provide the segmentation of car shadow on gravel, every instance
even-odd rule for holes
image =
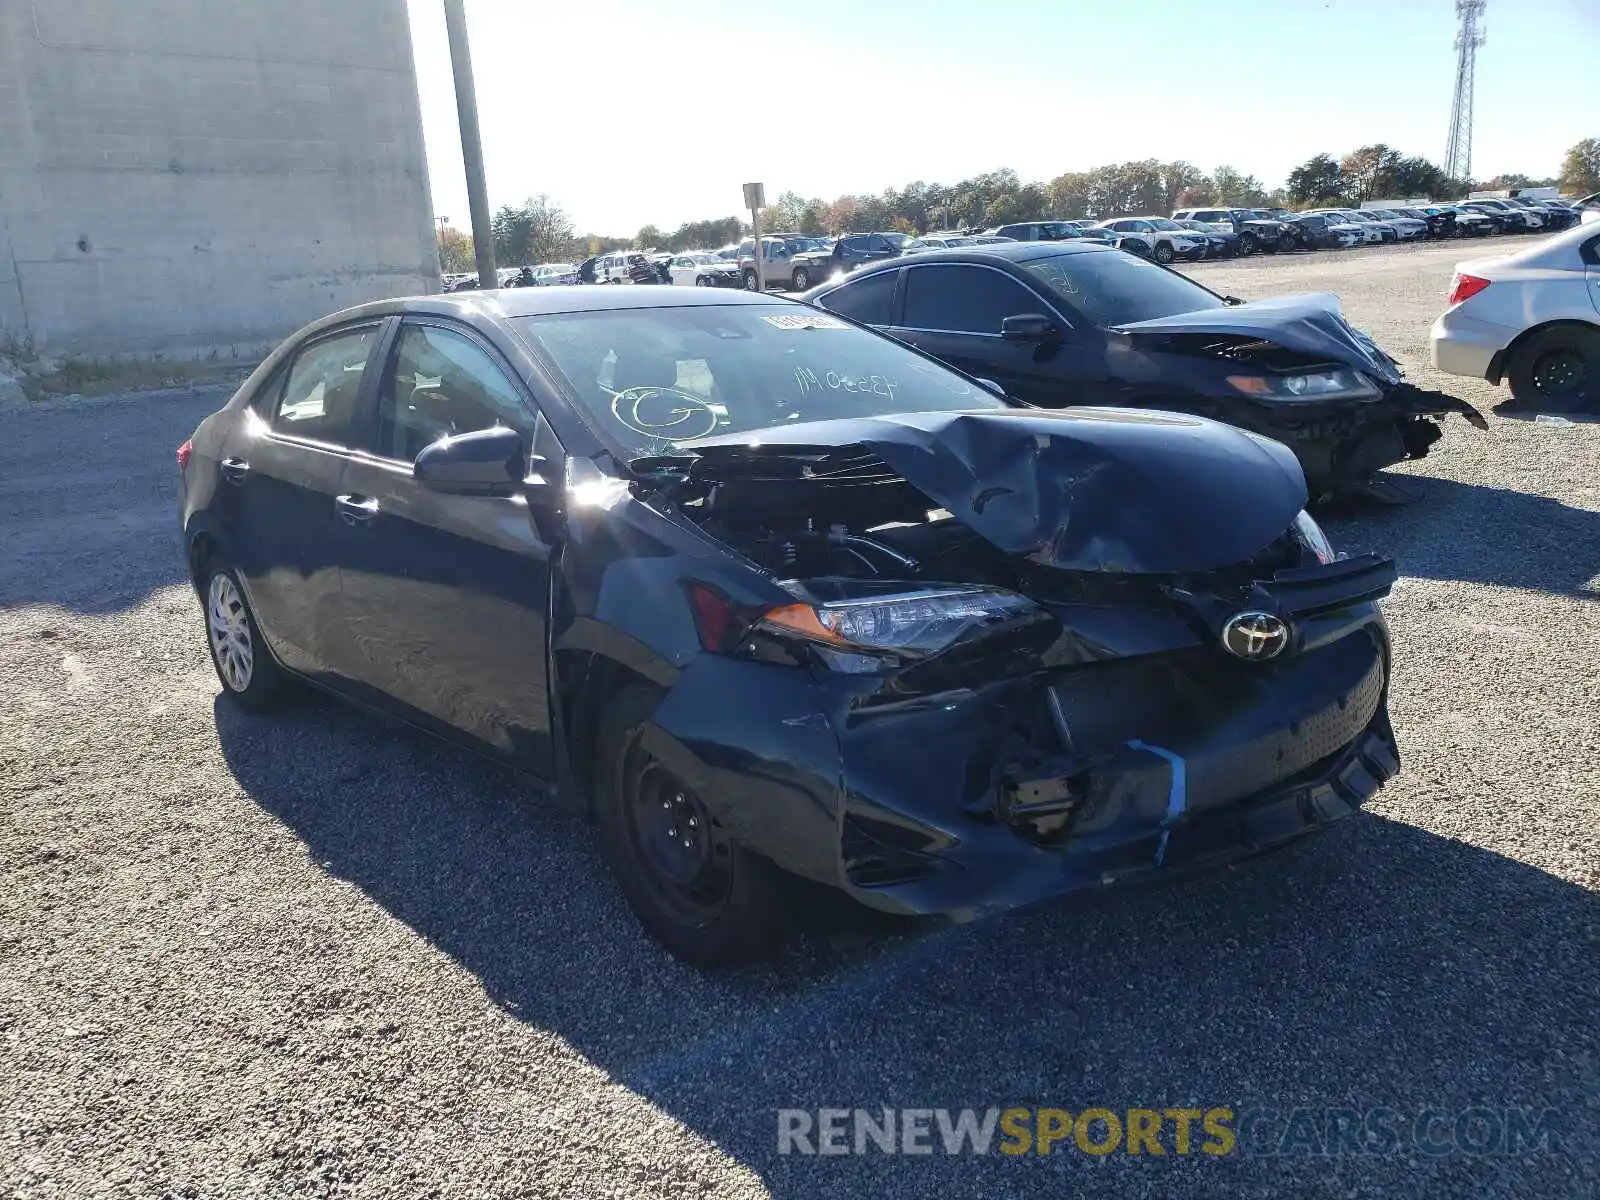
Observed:
[[[1594,893],[1526,864],[1371,814],[1240,868],[1177,884],[1051,904],[1013,917],[835,952],[810,939],[771,966],[707,975],[678,964],[644,938],[609,881],[586,823],[538,800],[506,772],[416,733],[314,697],[268,719],[247,717],[219,697],[215,717],[227,763],[248,795],[292,829],[324,871],[353,885],[475,976],[506,1013],[564,1040],[618,1081],[752,1169],[776,1195],[995,1196],[1022,1191],[1211,1195],[1570,1195],[1597,1178],[1600,946]],[[1088,1155],[919,1157],[778,1155],[777,1108],[881,1107],[1233,1108],[1239,1115],[1240,1151],[1231,1157]],[[1473,1110],[1552,1112],[1557,1139],[1518,1155],[1418,1150],[1410,1132],[1419,1114]],[[1385,1152],[1337,1152],[1328,1110],[1394,1110],[1404,1137]],[[1296,1109],[1312,1110],[1315,1136],[1284,1145]]]
[[[1572,507],[1550,497],[1428,476],[1408,475],[1398,481],[1412,501],[1397,507],[1369,506],[1319,514],[1338,548],[1352,552],[1370,550],[1396,558],[1402,576],[1481,583],[1596,599],[1600,594],[1590,584],[1600,573],[1600,513]]]

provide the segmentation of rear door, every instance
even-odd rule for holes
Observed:
[[[1600,233],[1581,243],[1579,252],[1585,268],[1590,299],[1597,311],[1600,311]]]
[[[225,550],[240,574],[251,606],[273,655],[292,670],[331,682],[347,668],[348,644],[342,613],[339,574],[344,529],[335,506],[353,443],[361,439],[365,397],[372,381],[365,372],[381,341],[382,320],[343,327],[320,335],[304,344],[259,397],[226,446],[220,463],[223,484],[218,491],[226,538]]]
[[[545,775],[553,763],[547,686],[546,621],[549,599],[551,541],[546,514],[531,509],[524,496],[455,496],[423,488],[411,476],[416,454],[441,437],[504,425],[522,432],[525,445],[546,456],[545,473],[562,471],[561,452],[529,393],[501,353],[475,331],[442,319],[406,319],[378,374],[375,431],[364,452],[353,457],[343,485],[346,501],[364,514],[352,521],[342,580],[344,602],[359,657],[365,699],[413,722],[457,735],[476,748]]]
[[[1069,324],[1041,297],[1001,270],[972,264],[926,264],[905,268],[901,313],[893,335],[971,375],[999,383],[1009,396],[1054,408],[1084,399],[1076,383],[1081,373],[1082,347]],[[1007,341],[1000,332],[1005,317],[1041,313],[1051,317],[1062,330],[1064,340],[1053,345]]]

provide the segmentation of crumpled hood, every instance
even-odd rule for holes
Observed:
[[[1292,452],[1280,444],[1201,417],[1143,410],[1082,407],[1063,410],[1011,409],[976,412],[932,412],[822,421],[697,441],[680,448],[708,465],[755,458],[811,457],[850,447],[863,447],[936,504],[1003,551],[1060,569],[1165,574],[1212,570],[1250,559],[1283,534],[1308,500],[1304,477]],[[816,478],[826,478],[826,459],[817,463]]]
[[[1271,342],[1282,347],[1353,366],[1393,385],[1403,378],[1395,363],[1366,335],[1353,328],[1340,313],[1337,297],[1329,293],[1298,295],[1206,309],[1114,327],[1116,331],[1136,338],[1142,334],[1211,334],[1242,337]]]

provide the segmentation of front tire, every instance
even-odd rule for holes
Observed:
[[[702,275],[698,275],[695,280],[695,285],[699,287],[707,287],[711,286],[711,282],[708,276]]]
[[[1175,255],[1173,247],[1168,243],[1160,243],[1155,246],[1152,256],[1155,262],[1164,266],[1169,265],[1174,261]]]
[[[804,291],[809,288],[811,281],[808,267],[795,267],[792,278],[793,290]]]
[[[1258,242],[1255,235],[1246,233],[1240,235],[1239,250],[1240,257],[1248,257],[1254,255],[1258,248]]]
[[[214,557],[205,566],[201,592],[201,601],[207,628],[207,642],[214,668],[225,692],[232,701],[247,711],[260,712],[269,708],[280,698],[287,679],[267,649],[236,572],[222,560]]]
[[[1511,358],[1507,372],[1513,398],[1523,407],[1536,412],[1561,413],[1600,411],[1600,333],[1576,327],[1560,327],[1537,332],[1521,343]]]
[[[595,806],[603,853],[631,910],[648,933],[675,956],[700,967],[736,965],[769,957],[782,946],[789,922],[775,868],[736,843],[696,793],[643,746],[643,732],[657,701],[654,692],[639,688],[623,691],[608,704],[598,733],[594,766]]]

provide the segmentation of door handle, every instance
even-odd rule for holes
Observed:
[[[379,512],[379,502],[373,498],[347,494],[336,497],[335,506],[345,523],[353,527],[367,522]]]
[[[249,469],[248,463],[243,459],[236,457],[231,457],[221,460],[219,467],[225,481],[234,485],[239,485],[245,482]]]

